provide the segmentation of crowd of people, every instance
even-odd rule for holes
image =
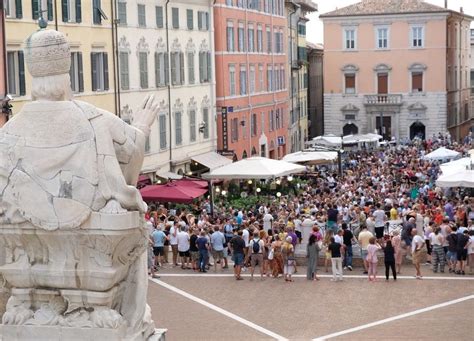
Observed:
[[[384,259],[386,281],[391,271],[394,281],[401,272],[403,257],[413,262],[416,279],[422,279],[421,264],[430,265],[432,272],[445,272],[446,266],[450,274],[465,275],[469,263],[469,271],[474,272],[474,199],[468,189],[441,189],[434,184],[440,172],[439,163],[423,160],[424,155],[441,146],[446,146],[467,155],[471,143],[457,144],[440,135],[429,140],[372,150],[361,150],[345,153],[342,177],[329,167],[316,168],[311,176],[305,175],[307,181],[298,194],[274,197],[270,204],[262,203],[249,210],[223,205],[214,209],[214,215],[210,215],[209,202],[203,201],[197,209],[179,209],[151,204],[146,217],[150,231],[149,267],[151,276],[156,276],[155,271],[165,264],[202,272],[222,270],[233,264],[235,280],[242,280],[242,271],[249,271],[251,281],[258,263],[261,279],[282,277],[288,282],[293,281],[292,276],[301,267],[296,265],[296,255],[301,254],[307,258],[306,272],[308,280],[318,281],[318,260],[322,254],[326,273],[330,263],[334,281],[342,280],[344,270],[353,271],[353,249],[359,250],[369,281],[377,281],[378,258]]]

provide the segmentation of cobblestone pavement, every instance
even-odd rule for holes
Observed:
[[[471,340],[474,333],[474,276],[459,276],[447,274],[433,274],[427,265],[422,268],[424,280],[415,280],[413,266],[405,266],[397,281],[386,282],[382,275],[383,269],[379,267],[379,281],[370,283],[359,268],[351,272],[345,271],[344,282],[330,282],[330,273],[320,272],[321,281],[307,281],[305,277],[306,268],[301,266],[292,283],[286,282],[282,279],[265,278],[262,282],[258,274],[252,282],[246,271],[243,281],[235,281],[231,269],[203,274],[177,268],[165,268],[159,272],[161,279],[150,281],[148,301],[157,327],[168,329],[167,340],[262,340],[267,339],[312,340],[340,339],[345,340],[393,340],[397,339],[414,340]]]

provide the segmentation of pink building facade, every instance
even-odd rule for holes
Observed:
[[[217,115],[218,150],[236,160],[252,156],[263,156],[278,159],[286,154],[288,112],[287,69],[287,21],[285,15],[284,0],[266,0],[249,2],[240,0],[217,0],[214,7],[215,25],[215,48]]]
[[[398,2],[387,0],[364,0],[359,3],[322,15],[324,26],[325,55],[324,72],[324,103],[325,133],[343,134],[379,132],[386,139],[405,140],[418,136],[424,138],[449,130],[455,139],[462,138],[462,125],[471,110],[463,104],[469,102],[469,28],[471,17],[417,0]],[[460,54],[467,57],[454,58]]]

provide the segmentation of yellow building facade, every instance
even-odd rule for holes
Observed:
[[[25,39],[38,29],[38,19],[42,10],[44,19],[48,21],[48,29],[55,29],[65,34],[71,46],[72,57],[71,80],[74,96],[77,100],[83,100],[116,114],[114,88],[115,90],[114,73],[112,24],[112,3],[98,0],[70,0],[66,1],[52,0],[6,0],[6,27],[7,73],[7,92],[13,96],[12,107],[13,114],[17,113],[25,103],[31,100],[31,77],[24,62],[23,50]]]

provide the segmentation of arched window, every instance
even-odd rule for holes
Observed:
[[[358,128],[355,124],[351,123],[349,124],[345,124],[343,128],[343,134],[344,136],[349,135],[353,135],[358,134]]]

